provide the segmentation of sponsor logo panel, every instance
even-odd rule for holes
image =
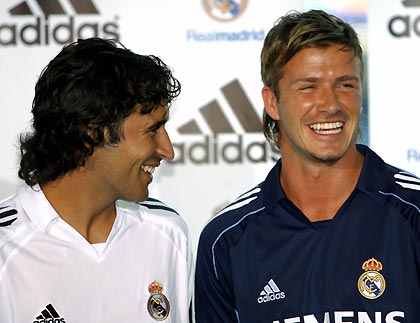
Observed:
[[[224,22],[229,22],[237,19],[246,11],[248,4],[248,0],[228,0],[226,1],[202,0],[202,3],[205,10],[209,17],[217,21]]]
[[[0,22],[0,47],[11,47],[23,45],[30,46],[43,46],[53,44],[63,45],[74,41],[79,38],[96,37],[108,38],[118,40],[120,39],[119,31],[118,16],[112,21],[104,19],[95,3],[90,0],[67,0],[65,8],[60,1],[27,0],[16,5],[8,10],[9,20]]]
[[[239,80],[235,79],[220,89],[229,106],[223,108],[217,100],[212,100],[204,105],[198,110],[200,116],[205,122],[211,133],[206,133],[195,119],[188,120],[177,129],[179,134],[182,136],[182,140],[173,142],[175,153],[175,159],[170,162],[174,164],[185,164],[187,163],[208,165],[224,163],[229,164],[237,164],[247,162],[254,164],[259,163],[273,162],[279,158],[279,154],[271,149],[263,135],[263,127],[261,119],[256,112],[244,89],[240,84]],[[235,129],[225,110],[230,108],[230,112],[237,121],[241,129]]]
[[[401,3],[403,8],[407,8],[407,13],[398,13],[390,17],[388,24],[388,31],[393,37],[401,39],[402,38],[404,39],[414,37],[420,37],[420,15],[415,15],[413,9],[420,8],[420,0],[403,0]]]

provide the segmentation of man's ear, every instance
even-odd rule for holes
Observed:
[[[264,104],[264,108],[268,115],[274,120],[279,120],[280,118],[279,112],[278,109],[277,99],[274,92],[273,91],[270,87],[265,86],[262,90],[262,96]]]

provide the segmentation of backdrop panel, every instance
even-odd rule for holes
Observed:
[[[389,1],[386,6],[381,0],[369,0],[368,15],[369,63],[370,141],[371,145],[386,161],[420,175],[420,128],[418,124],[420,113],[420,102],[418,98],[420,67],[419,61],[420,53],[420,0],[403,0]]]
[[[28,127],[34,86],[41,70],[63,45],[80,37],[98,36],[106,38],[116,38],[127,47],[138,53],[158,55],[173,68],[183,87],[181,95],[172,106],[171,117],[167,127],[174,144],[176,156],[172,163],[162,163],[150,187],[151,195],[164,201],[176,209],[187,221],[190,227],[195,248],[202,227],[216,211],[262,180],[279,156],[271,151],[262,133],[261,119],[263,107],[260,93],[262,86],[260,76],[259,56],[264,36],[278,17],[293,9],[324,8],[342,17],[358,28],[365,43],[366,1],[299,1],[295,0],[231,1],[232,6],[221,6],[221,1],[159,0],[154,1],[140,0],[136,1],[120,0],[117,6],[113,0],[59,0],[55,1],[21,0],[1,0],[0,5],[0,104],[3,114],[0,124],[2,155],[0,162],[0,196],[4,197],[14,192],[20,183],[17,178],[17,135]],[[363,141],[367,143],[369,138],[367,120],[368,102],[365,98],[365,116],[362,123]],[[46,2],[54,6],[45,6]]]

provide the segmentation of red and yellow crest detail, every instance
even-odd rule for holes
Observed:
[[[383,294],[385,290],[386,284],[384,277],[379,273],[383,268],[382,263],[374,258],[373,257],[363,263],[362,268],[365,272],[361,275],[358,281],[358,289],[362,296],[368,299],[375,299],[379,297]]]
[[[158,321],[162,321],[166,319],[169,315],[170,309],[170,305],[168,300],[166,296],[162,293],[164,288],[160,283],[155,280],[148,286],[148,290],[151,295],[150,296],[147,303],[147,308],[149,313],[152,318]]]

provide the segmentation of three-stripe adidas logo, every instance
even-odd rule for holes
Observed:
[[[259,297],[257,299],[258,303],[264,303],[281,299],[284,299],[286,296],[285,292],[281,291],[272,278],[268,283],[261,292]]]
[[[0,227],[4,227],[9,226],[15,221],[17,220],[17,218],[16,214],[18,213],[16,209],[13,209],[9,207],[5,206],[6,207],[0,207]]]
[[[399,173],[394,175],[395,180],[396,178],[396,183],[405,188],[416,190],[420,190],[420,179],[412,174],[411,173],[403,172],[399,172]]]
[[[420,0],[403,0],[402,3],[405,7],[420,7]]]
[[[238,80],[236,79],[221,88],[223,94],[230,106],[235,116],[246,133],[262,133],[262,123],[255,110]],[[235,131],[217,100],[213,100],[208,103],[199,109],[201,115],[207,124],[210,130],[214,134],[230,134],[235,133]],[[191,120],[178,128],[178,132],[181,134],[203,134],[196,120]]]
[[[73,42],[78,38],[95,37],[108,38],[119,40],[119,31],[118,16],[115,16],[115,21],[105,21],[92,0],[24,0],[8,10],[9,14],[14,18],[9,22],[0,22],[0,46],[15,46],[21,43],[28,45],[48,45],[52,43],[63,45]],[[28,16],[34,19],[27,20]]]
[[[221,88],[224,100],[229,104],[223,110],[217,99],[212,100],[200,108],[194,118],[184,123],[177,128],[178,133],[185,136],[179,141],[174,140],[173,145],[176,158],[168,163],[175,164],[184,164],[188,163],[213,165],[221,163],[232,164],[241,164],[248,162],[255,164],[276,161],[279,157],[278,152],[272,150],[263,135],[263,128],[262,121],[256,112],[246,93],[238,80],[234,79]]]
[[[65,319],[61,317],[55,309],[52,304],[48,304],[44,310],[42,311],[40,315],[36,317],[35,321],[32,322],[34,323],[65,323]]]
[[[39,7],[45,16],[54,15],[65,15],[66,11],[62,5],[58,0],[51,0],[47,1],[39,0],[33,0]],[[99,14],[99,13],[93,2],[89,0],[68,0],[68,2],[73,9],[77,14]],[[29,15],[34,15],[34,12],[25,0],[9,10],[10,14],[14,16]]]

